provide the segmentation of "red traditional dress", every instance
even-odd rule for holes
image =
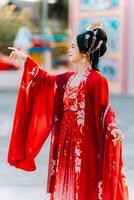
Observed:
[[[114,143],[111,132],[118,128],[116,124],[114,112],[109,104],[108,93],[108,85],[107,81],[101,73],[88,67],[82,74],[78,71],[74,72],[68,72],[58,75],[50,75],[45,71],[37,66],[35,62],[28,57],[25,66],[18,97],[14,122],[8,154],[8,162],[16,167],[24,170],[31,171],[36,169],[35,159],[51,131],[51,140],[47,192],[51,193],[51,200],[128,200],[128,190],[125,175],[123,171],[122,150],[122,143],[118,142]],[[77,80],[75,86],[71,85],[73,79]]]

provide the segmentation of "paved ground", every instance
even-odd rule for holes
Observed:
[[[46,142],[36,160],[37,162],[37,170],[34,172],[26,172],[10,167],[6,161],[7,157],[7,152],[9,141],[9,137],[11,130],[14,110],[15,106],[16,98],[16,92],[10,91],[9,92],[5,91],[0,91],[0,200],[31,200],[29,199],[36,200],[49,200],[49,195],[46,194],[46,185],[48,165],[49,147],[50,137]],[[121,130],[124,132],[125,138],[123,145],[124,159],[127,176],[129,186],[130,196],[130,200],[134,200],[134,152],[134,111],[133,107],[134,103],[134,97],[116,96],[111,96],[111,103],[116,110],[116,114],[117,122]]]

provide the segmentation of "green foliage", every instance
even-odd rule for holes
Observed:
[[[60,0],[58,1],[54,4],[49,4],[49,17],[56,18],[65,23],[63,24],[66,25],[67,25],[68,17],[68,1],[66,0]]]
[[[48,25],[51,29],[54,32],[52,33],[57,33],[56,29],[54,24],[58,21],[60,29],[59,33],[67,34],[67,30],[68,18],[68,0],[57,0],[57,2],[53,4],[48,4]],[[41,0],[39,10],[41,16],[42,14],[42,2]]]
[[[24,8],[26,9],[18,10],[17,12],[16,7],[13,3],[13,5],[8,5],[4,7],[0,10],[0,51],[4,53],[7,53],[8,50],[7,49],[8,46],[12,46],[13,42],[15,38],[16,33],[21,26],[26,26],[30,28],[31,30],[36,31],[37,31],[37,29],[31,20],[30,21],[29,14],[29,9]]]

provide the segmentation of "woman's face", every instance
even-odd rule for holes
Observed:
[[[69,59],[70,62],[75,63],[79,63],[82,57],[82,54],[80,53],[76,38],[76,37],[73,39],[68,51]]]

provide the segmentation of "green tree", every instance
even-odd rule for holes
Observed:
[[[16,5],[12,4],[13,5],[8,5],[3,7],[0,11],[0,46],[0,51],[4,53],[7,53],[7,48],[8,46],[12,46],[13,42],[15,38],[16,33],[21,26],[26,26],[30,28],[31,30],[36,31],[37,31],[37,29],[36,27],[30,19],[29,16],[29,10],[25,8],[25,9],[20,10],[16,10]]]
[[[58,1],[54,4],[49,4],[49,17],[54,18],[60,19],[59,20],[64,22],[65,24],[66,25],[67,25],[68,17],[68,1],[66,0],[60,0]]]
[[[53,31],[55,32],[55,30],[53,30],[53,25],[55,22],[55,20],[58,21],[59,24],[61,28],[60,34],[61,32],[65,33],[67,28],[68,20],[68,1],[66,0],[57,0],[57,2],[53,4],[48,4],[48,24],[49,26],[52,30]],[[41,16],[42,14],[42,0],[40,3],[40,8],[39,10]]]

